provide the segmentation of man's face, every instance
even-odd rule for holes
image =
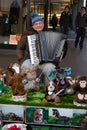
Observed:
[[[32,26],[34,30],[36,30],[38,32],[42,31],[44,27],[44,23],[41,21],[37,21],[39,22],[35,22],[33,26]]]
[[[82,15],[83,14],[86,12],[84,8],[82,8],[81,11]]]
[[[69,8],[67,6],[65,9],[65,12],[68,12],[69,10]]]

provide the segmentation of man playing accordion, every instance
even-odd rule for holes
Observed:
[[[32,53],[30,53],[29,45],[30,43],[29,36],[36,35],[36,36],[39,35],[40,39],[38,41],[42,42],[40,46],[40,51],[43,45],[43,54],[39,54],[41,60],[38,62],[39,67],[45,75],[49,72],[47,71],[53,71],[60,66],[59,65],[59,64],[61,60],[65,57],[67,50],[67,42],[65,36],[62,36],[64,35],[56,32],[49,31],[47,28],[45,28],[43,20],[38,14],[34,13],[30,13],[29,16],[31,19],[31,24],[32,26],[23,33],[21,38],[19,42],[18,43],[16,52],[19,63],[20,62],[22,68],[22,66],[26,66],[30,68],[32,65],[31,57]],[[36,55],[34,59],[36,59],[37,58]],[[45,57],[43,58],[41,59],[41,57]],[[37,41],[36,44],[38,44]],[[60,43],[61,41],[61,45]],[[34,40],[33,41],[34,43]],[[53,42],[55,43],[52,43]],[[57,47],[58,46],[60,47]],[[38,58],[39,60],[39,57]],[[37,62],[36,63],[37,65]],[[34,66],[34,63],[33,64]]]

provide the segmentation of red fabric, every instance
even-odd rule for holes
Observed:
[[[21,128],[19,128],[15,125],[12,126],[6,130],[21,130]]]

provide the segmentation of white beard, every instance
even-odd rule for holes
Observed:
[[[55,71],[56,69],[55,70],[55,65],[51,63],[45,63],[41,65],[39,65],[39,67],[42,71],[42,74],[43,72],[46,76],[47,75],[49,71]]]
[[[51,63],[45,63],[41,65],[39,65],[39,67],[42,71],[42,75],[44,75],[44,84],[48,84],[49,80],[47,76],[48,72],[51,71],[55,71],[56,69],[55,70],[55,65]]]

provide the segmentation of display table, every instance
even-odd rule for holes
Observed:
[[[10,87],[6,87],[5,94],[1,95],[0,96],[0,112],[1,110],[3,114],[7,115],[9,113],[15,113],[19,118],[20,116],[22,120],[14,120],[2,119],[3,122],[19,122],[31,125],[46,126],[64,127],[72,127],[79,128],[81,125],[83,117],[86,113],[87,107],[85,106],[86,107],[81,106],[77,106],[73,105],[73,100],[75,96],[76,95],[66,95],[60,96],[61,101],[60,103],[50,102],[46,105],[43,104],[42,101],[45,95],[42,91],[34,91],[28,92],[27,97],[27,101],[22,102],[14,101],[13,102],[12,97]],[[41,87],[43,87],[42,85]]]

